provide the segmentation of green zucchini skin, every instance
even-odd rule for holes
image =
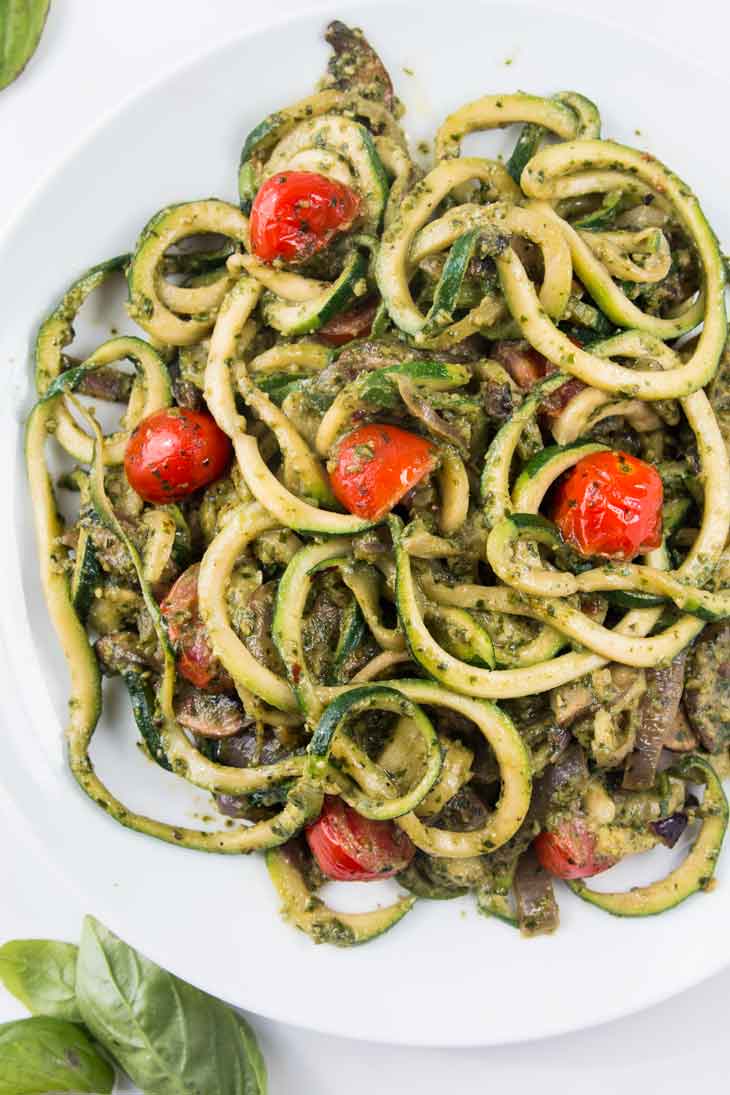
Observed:
[[[452,322],[458,296],[470,262],[475,252],[479,237],[477,230],[472,230],[465,233],[451,247],[441,275],[435,289],[433,302],[422,331],[424,338],[432,337]]]
[[[615,606],[628,609],[638,609],[667,606],[668,602],[664,597],[636,590],[609,590],[604,595],[608,601]]]
[[[496,666],[496,657],[494,645],[488,633],[467,610],[456,607],[437,606],[429,607],[426,614],[433,630],[435,623],[438,637],[445,649],[455,657],[469,664],[491,669]]]
[[[503,581],[531,599],[526,607],[546,623],[553,620],[578,642],[588,633],[576,629],[581,616],[573,616],[574,625],[569,624],[570,608],[563,599],[552,609],[548,599],[567,597],[579,592],[609,592],[620,597],[612,602],[632,608],[646,608],[672,603],[688,615],[707,622],[715,622],[730,617],[730,598],[724,590],[716,593],[692,587],[655,568],[630,565],[594,567],[566,545],[554,524],[538,513],[513,513],[510,517],[504,518],[492,529],[487,542],[487,558],[493,570]],[[523,538],[567,554],[568,571],[547,571],[537,561],[535,567],[527,568],[513,554],[514,545]],[[668,644],[662,656],[641,654],[638,649],[631,656],[628,646],[623,657],[616,646],[616,660],[631,664],[650,666],[677,655],[687,642],[682,636],[672,637],[668,631],[664,636]],[[629,584],[627,589],[611,588],[613,578]]]
[[[513,415],[500,429],[487,450],[480,482],[480,491],[487,521],[491,527],[512,508],[509,475],[512,460],[523,433],[533,422],[545,397],[563,385],[568,378],[564,373],[549,376],[535,387]]]
[[[345,385],[338,394],[320,421],[315,440],[317,450],[323,457],[328,454],[339,437],[351,427],[353,415],[362,412],[372,415],[384,410],[395,411],[402,405],[397,382],[399,376],[405,376],[417,386],[436,391],[447,391],[467,385],[472,377],[464,365],[428,360],[391,364],[366,373]]]
[[[129,315],[153,338],[175,346],[186,346],[200,341],[213,327],[216,315],[182,318],[164,304],[161,298],[157,279],[167,250],[181,239],[201,233],[217,233],[227,236],[243,247],[248,240],[248,220],[238,208],[218,199],[205,199],[168,206],[156,213],[142,230],[128,269]],[[227,279],[221,279],[219,291],[213,298],[219,306],[228,288]],[[203,294],[209,299],[209,288],[201,287],[187,292]]]
[[[405,716],[414,723],[423,738],[426,753],[423,775],[406,793],[391,797],[376,798],[361,791],[353,785],[340,789],[345,800],[363,816],[377,820],[388,820],[402,816],[414,810],[433,786],[441,771],[442,755],[434,727],[420,707],[397,690],[383,685],[363,685],[349,690],[334,698],[325,709],[314,731],[307,749],[308,757],[307,770],[312,781],[323,781],[329,775],[329,760],[335,734],[342,731],[348,720],[355,714],[374,709],[390,711],[400,716]]]
[[[147,341],[131,336],[116,336],[103,343],[81,364],[59,374],[46,389],[43,399],[51,399],[65,392],[73,392],[85,376],[100,368],[124,359],[132,362],[143,391],[143,397],[134,414],[130,415],[125,427],[105,437],[102,446],[102,458],[105,465],[119,465],[123,463],[125,450],[132,430],[142,418],[172,405],[172,387],[169,372],[160,354]],[[74,459],[89,465],[93,459],[93,441],[75,422],[64,403],[57,405],[55,438]]]
[[[257,536],[276,527],[276,523],[262,507],[253,504],[237,506],[231,513],[228,520],[208,547],[201,563],[198,585],[199,611],[205,624],[210,644],[214,652],[234,680],[259,698],[277,709],[293,712],[297,709],[296,698],[286,681],[256,660],[232,628],[225,597],[225,585],[239,557]]]
[[[519,922],[517,916],[513,913],[507,896],[499,893],[477,893],[477,909],[482,915],[499,920],[509,926],[519,930]]]
[[[592,213],[572,222],[574,228],[593,230],[600,230],[610,226],[613,222],[617,213],[617,208],[622,200],[622,193],[618,190],[612,193],[608,192],[605,196],[600,207]]]
[[[342,627],[334,655],[334,670],[335,684],[339,681],[344,666],[347,659],[360,645],[368,633],[366,622],[357,600],[353,596],[343,615]]]
[[[578,441],[562,446],[549,446],[534,455],[528,462],[520,473],[513,487],[512,496],[515,509],[533,511],[533,498],[539,504],[547,490],[558,477],[584,457],[608,450],[608,446],[597,442]]]
[[[340,947],[349,947],[369,942],[393,927],[410,911],[417,899],[412,895],[401,899],[392,905],[363,913],[343,913],[332,910],[308,889],[302,873],[288,848],[277,848],[266,853],[266,864],[272,881],[282,902],[282,916],[307,935],[316,943],[327,943]]]
[[[239,166],[238,183],[241,208],[249,212],[258,187],[271,175],[295,168],[297,158],[303,155],[328,160],[331,168],[334,156],[351,166],[355,184],[363,198],[362,228],[364,232],[375,233],[380,226],[388,199],[389,189],[388,177],[370,132],[360,123],[349,117],[316,108],[311,99],[286,111],[271,115],[256,127],[245,141]],[[326,92],[317,97],[320,107],[327,102]],[[327,174],[327,164],[320,169]]]
[[[279,582],[272,625],[272,637],[285,667],[298,707],[311,723],[320,717],[322,705],[314,682],[308,670],[303,646],[301,626],[307,597],[311,586],[312,576],[320,564],[339,557],[349,545],[332,539],[321,544],[310,544],[300,549],[292,558]]]
[[[576,270],[603,313],[615,324],[665,338],[676,337],[705,320],[701,334],[691,358],[663,372],[627,368],[607,360],[599,364],[600,347],[593,347],[591,354],[575,346],[550,323],[540,311],[535,293],[509,250],[496,260],[503,290],[511,312],[519,317],[521,331],[532,345],[565,371],[606,392],[631,394],[649,401],[687,397],[707,384],[715,374],[727,336],[727,318],[724,303],[725,272],[717,241],[692,190],[657,160],[641,152],[610,141],[590,139],[566,142],[541,149],[525,168],[520,182],[527,196],[540,202],[547,217],[554,216],[547,205],[561,179],[574,177],[576,171],[600,171],[605,168],[623,178],[633,180],[662,195],[693,242],[703,268],[704,296],[672,320],[660,320],[640,312],[622,295],[600,264],[593,264],[590,250],[570,225],[564,227]]]
[[[590,100],[576,92],[565,91],[546,98],[519,92],[511,94],[486,95],[463,106],[446,118],[438,131],[436,141],[436,154],[438,159],[459,156],[462,140],[468,133],[499,128],[509,124],[525,122],[534,126],[541,132],[548,129],[564,140],[586,137],[599,138],[601,124],[598,109]]]
[[[88,529],[81,529],[77,546],[75,563],[71,581],[71,587],[70,591],[73,605],[81,621],[85,623],[87,617],[102,577],[102,572],[94,546]]]
[[[25,444],[26,466],[33,509],[39,557],[41,581],[52,622],[67,662],[71,686],[66,737],[70,766],[75,779],[88,794],[96,798],[96,780],[88,755],[88,745],[101,713],[102,700],[100,671],[95,653],[72,601],[69,582],[65,573],[55,565],[55,544],[62,531],[52,485],[44,459],[44,446],[53,406],[53,400],[37,402],[26,423]]]
[[[165,751],[156,715],[156,703],[151,683],[145,674],[132,670],[127,670],[121,674],[129,694],[134,719],[149,754],[158,765],[169,772],[173,770]]]
[[[315,332],[329,320],[344,310],[357,295],[357,287],[365,282],[367,262],[362,252],[355,250],[351,254],[338,278],[313,300],[296,304],[285,301],[268,293],[264,295],[262,310],[267,323],[284,335],[293,336]]]
[[[40,326],[35,345],[35,378],[38,395],[44,395],[53,380],[62,372],[62,350],[73,341],[73,322],[81,307],[90,294],[115,274],[123,272],[132,258],[128,252],[102,262],[90,268],[70,286],[59,303]]]
[[[440,885],[425,877],[418,867],[416,859],[403,871],[398,874],[397,879],[398,883],[419,899],[436,900],[450,900],[463,896],[469,891],[465,888],[450,888],[444,885]]]
[[[722,785],[710,763],[700,755],[692,754],[683,758],[673,769],[682,778],[704,783],[706,788],[703,809],[705,816],[693,846],[682,864],[663,879],[645,886],[636,887],[624,893],[604,893],[592,890],[583,882],[575,881],[569,883],[570,888],[581,899],[618,917],[646,917],[660,914],[677,906],[695,893],[708,889],[712,880],[728,824],[728,804]]]
[[[191,563],[193,558],[191,529],[182,511],[178,505],[173,503],[168,503],[164,508],[173,518],[176,528],[172,551],[172,559],[180,571],[186,569]]]
[[[239,466],[250,492],[283,526],[305,534],[325,536],[353,536],[370,528],[381,522],[358,518],[350,514],[336,513],[313,506],[299,498],[284,487],[270,470],[262,458],[255,438],[239,433],[234,438],[233,442]]]
[[[508,173],[518,185],[525,166],[532,159],[538,148],[545,129],[537,123],[526,123],[521,130],[512,153],[506,165]]]

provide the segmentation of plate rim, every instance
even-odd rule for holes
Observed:
[[[339,6],[335,0],[319,0],[303,7],[294,14],[273,15],[265,20],[197,50],[131,90],[80,133],[37,179],[0,230],[0,254],[57,173],[64,171],[111,123],[136,103],[185,73],[224,52],[235,52],[244,43],[259,36],[269,36],[280,27],[303,24],[315,17],[335,17]],[[420,1040],[392,1036],[374,1039],[370,1034],[360,1034],[314,1017],[309,1023],[299,1015],[294,1019],[284,1012],[246,1005],[246,1010],[271,1020],[326,1034],[379,1044],[419,1047],[478,1048],[543,1040],[599,1026],[635,1014],[680,994],[730,967],[730,947],[726,955],[710,960],[711,950],[699,974],[694,969],[676,977],[671,988],[640,994],[629,1002],[606,1007],[583,1022],[556,1022],[540,1032],[515,1033],[511,1036],[500,1035],[497,1040],[490,1039],[487,1031],[484,1038],[450,1038],[441,1042],[425,1037]],[[704,67],[671,46],[656,43],[648,34],[635,32],[606,17],[580,14],[524,0],[469,0],[473,4],[485,8],[519,9],[590,27],[602,27],[624,36],[681,65],[684,70],[728,89],[730,79],[713,65]],[[48,870],[61,879],[68,890],[87,900],[86,887],[82,892],[75,880],[51,859],[50,850],[35,831],[23,822],[23,815],[11,797],[0,793],[0,814],[8,820],[16,836],[34,847]],[[357,6],[364,18],[367,11],[391,8],[420,9],[419,0],[357,0]],[[3,648],[7,645],[8,637],[4,624],[1,630]],[[345,0],[343,7],[353,6]]]

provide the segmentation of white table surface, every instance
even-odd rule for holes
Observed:
[[[688,1092],[692,1083],[725,1080],[730,971],[666,1003],[634,1017],[592,1030],[537,1043],[487,1050],[454,1051],[395,1048],[322,1036],[253,1017],[269,1066],[271,1095],[393,1095],[412,1089],[422,1095],[436,1095],[448,1090],[468,1095],[496,1088],[519,1095],[539,1089],[541,1095],[563,1095],[580,1087],[596,1095],[644,1093],[659,1090],[664,1095]],[[131,93],[182,62],[246,29],[310,6],[292,0],[110,0],[53,0],[47,28],[36,56],[22,77],[0,96],[0,224],[15,213],[34,184],[57,164],[72,144]],[[535,6],[587,14],[631,28],[673,49],[690,49],[694,60],[722,74],[726,72],[730,9],[714,0],[616,0],[600,5],[578,0],[533,1]],[[72,896],[35,869],[29,848],[4,840],[0,832],[0,942],[13,937],[77,938],[82,912]],[[23,1013],[0,988],[0,1023]],[[719,170],[729,166],[724,134],[718,134]],[[617,79],[630,78],[617,61]]]

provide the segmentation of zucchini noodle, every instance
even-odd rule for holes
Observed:
[[[88,796],[124,826],[175,845],[224,854],[263,850],[286,917],[318,942],[361,944],[395,925],[419,899],[476,892],[479,908],[533,933],[555,929],[558,915],[545,879],[536,919],[525,912],[524,886],[534,854],[560,875],[560,834],[580,832],[592,856],[571,863],[585,875],[700,824],[689,855],[666,879],[621,895],[571,883],[579,898],[622,917],[659,913],[709,885],[727,825],[727,804],[717,773],[730,746],[721,675],[730,658],[730,608],[726,548],[730,535],[725,266],[717,241],[692,190],[654,156],[602,139],[599,109],[579,92],[488,94],[450,113],[436,133],[434,162],[424,170],[411,157],[390,78],[363,34],[336,22],[326,32],[334,53],[318,92],[265,117],[243,141],[238,174],[240,207],[215,197],[166,206],[145,224],[133,249],[78,276],[39,329],[35,349],[36,402],[27,423],[26,456],[43,592],[68,665],[71,695],[66,741],[71,772]],[[214,829],[181,827],[130,811],[96,774],[89,752],[103,703],[102,675],[123,678],[142,745],[165,779],[181,778],[209,793],[229,821]],[[591,468],[587,529],[601,509],[599,467],[617,455],[626,468],[655,465],[656,526],[631,552],[603,550],[570,533],[562,505],[584,469]],[[152,416],[201,416],[229,456],[214,475],[204,449],[196,450],[195,484],[155,471],[168,499],[140,485],[130,454]],[[79,311],[90,294],[121,273],[127,278],[129,317],[145,335],[115,334],[82,360],[67,355]],[[336,913],[315,895],[327,877],[396,877],[413,895],[368,913]],[[303,172],[309,188],[267,231],[289,226],[291,247],[269,262],[257,244],[258,193]],[[520,125],[508,163],[460,151],[469,133]],[[355,191],[353,219],[337,222],[339,203],[317,208],[318,186]],[[123,405],[119,429],[104,436],[89,399]],[[52,439],[67,465],[54,483],[45,451]],[[77,516],[64,522],[57,490],[77,497]],[[624,524],[642,519],[647,489]],[[705,785],[701,804],[688,788]]]

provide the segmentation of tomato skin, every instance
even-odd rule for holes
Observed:
[[[373,321],[380,302],[375,298],[366,298],[348,310],[335,316],[331,319],[318,330],[317,335],[321,340],[332,346],[341,346],[354,339],[368,336],[371,332]]]
[[[170,640],[176,651],[176,665],[180,674],[198,688],[213,692],[230,691],[233,687],[233,682],[218,661],[211,648],[205,627],[198,611],[198,581],[200,564],[194,564],[182,573],[160,605],[160,610],[165,619]]]
[[[558,489],[552,516],[564,539],[586,556],[598,555],[625,561],[661,545],[663,489],[661,478],[654,468],[639,459],[621,451],[600,452],[585,457],[568,473]]]
[[[271,263],[277,258],[289,262],[300,262],[326,247],[335,234],[349,227],[358,215],[361,203],[358,194],[348,186],[314,172],[286,171],[274,175],[261,186],[253,203],[250,216],[250,240],[253,253],[263,262]]]
[[[381,424],[370,424],[355,429],[342,440],[338,449],[335,468],[330,477],[333,490],[337,498],[351,513],[366,519],[378,520],[391,510],[411,488],[432,471],[436,463],[436,449],[432,443],[421,436],[391,425]]]
[[[557,877],[564,879],[574,879],[591,877],[614,866],[617,860],[596,854],[596,837],[580,819],[576,818],[562,823],[554,831],[544,831],[537,836],[533,843],[534,850],[542,867]]]
[[[305,835],[310,849],[323,873],[329,878],[339,881],[370,881],[390,877],[407,867],[415,854],[415,848],[405,833],[392,822],[366,819],[337,796],[325,796],[322,811],[318,819],[306,828]]]
[[[178,501],[219,478],[227,468],[232,455],[232,447],[229,439],[219,428],[210,414],[181,407],[174,407],[155,412],[140,422],[132,433],[126,448],[124,464],[127,478],[131,486],[145,501],[156,504]]]

